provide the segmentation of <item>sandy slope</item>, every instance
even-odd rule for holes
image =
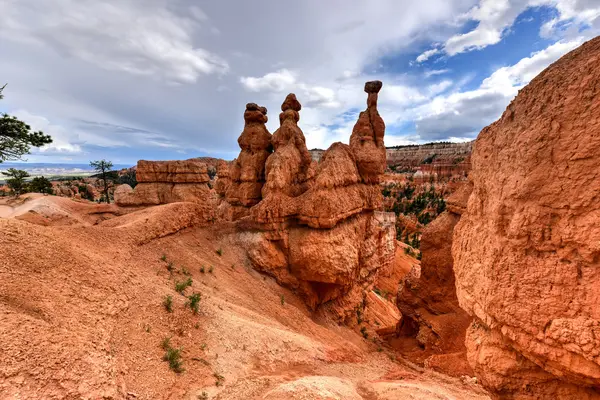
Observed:
[[[456,379],[423,370],[396,356],[390,348],[376,346],[348,328],[313,319],[300,299],[268,278],[252,270],[240,250],[232,246],[228,227],[203,226],[197,219],[198,206],[182,203],[161,206],[110,219],[95,225],[90,208],[97,205],[71,205],[51,196],[42,200],[51,203],[49,208],[35,208],[31,222],[15,219],[0,219],[0,356],[0,398],[75,398],[196,399],[204,393],[211,399],[483,399],[487,395],[469,379]],[[173,346],[182,347],[185,372],[176,375],[162,359],[161,341],[170,336]],[[174,291],[174,282],[186,280],[186,270],[194,282],[185,294],[202,294],[199,315],[185,307],[186,298]],[[54,226],[43,210],[56,208],[69,211],[71,219],[81,222],[70,225]],[[173,297],[173,313],[168,313],[161,303],[167,294]],[[169,262],[173,262],[175,271],[171,273],[166,269]]]

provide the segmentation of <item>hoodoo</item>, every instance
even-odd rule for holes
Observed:
[[[376,81],[365,84],[365,90],[368,94],[367,110],[362,112],[350,140],[350,145],[335,142],[324,154],[320,163],[311,160],[302,131],[298,125],[301,106],[295,95],[288,95],[282,105],[280,117],[281,126],[272,136],[273,152],[265,162],[266,180],[262,192],[262,200],[250,210],[251,217],[239,221],[241,232],[240,237],[256,269],[274,276],[280,283],[298,290],[312,309],[323,303],[343,320],[363,301],[380,269],[393,263],[395,248],[395,233],[393,216],[380,211],[382,195],[377,184],[385,168],[385,148],[383,142],[385,126],[377,110],[377,94],[383,83]],[[249,223],[252,229],[244,229]]]
[[[596,38],[564,56],[531,81],[511,103],[498,121],[482,130],[474,146],[471,177],[473,188],[466,211],[455,229],[453,247],[457,293],[460,306],[475,318],[467,333],[466,345],[470,364],[485,386],[500,398],[521,399],[598,399],[600,394],[600,220],[598,197],[600,184],[600,38]]]
[[[227,202],[232,205],[233,217],[246,215],[248,208],[258,203],[261,199],[261,193],[265,180],[265,163],[272,151],[271,136],[265,125],[268,120],[266,108],[253,103],[248,103],[244,115],[245,127],[238,140],[241,151],[237,159],[232,162],[229,171],[225,172],[226,166],[220,165],[220,178],[227,174],[227,183],[222,183],[228,187],[220,188],[226,192]]]

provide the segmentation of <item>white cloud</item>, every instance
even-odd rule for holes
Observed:
[[[564,42],[558,42],[541,51],[532,53],[530,57],[523,58],[515,65],[498,69],[489,77],[484,80],[482,84],[482,88],[515,87],[521,87],[526,84],[550,64],[555,61],[563,55],[582,44],[584,38],[579,38],[572,41]]]
[[[440,53],[441,51],[438,49],[434,48],[426,51],[419,55],[416,59],[417,62],[420,63],[426,61],[433,56]]]
[[[241,77],[240,82],[246,90],[253,92],[271,92],[275,93],[288,92],[298,92],[297,94],[302,97],[303,104],[307,107],[319,107],[336,108],[341,106],[340,102],[336,100],[336,96],[334,90],[320,86],[313,86],[298,81],[294,73],[286,69],[282,69],[275,72],[271,72],[261,77]]]
[[[38,43],[42,46],[49,46],[64,54],[84,61],[104,69],[160,78],[181,83],[193,83],[202,75],[228,72],[228,63],[215,54],[193,44],[192,36],[209,17],[197,6],[190,7],[190,17],[178,15],[168,9],[167,3],[158,1],[126,0],[115,3],[91,0],[60,0],[48,1],[26,0],[5,0],[0,17],[1,35],[16,40]]]
[[[292,90],[296,83],[296,76],[290,71],[286,69],[282,69],[278,71],[269,73],[261,77],[241,77],[240,81],[247,90],[255,92],[267,91],[280,92],[287,90]]]
[[[477,50],[499,43],[515,22],[518,16],[530,7],[547,6],[554,7],[558,13],[557,17],[545,23],[542,27],[540,33],[544,37],[549,37],[558,33],[557,30],[572,26],[577,33],[579,27],[592,25],[600,16],[600,5],[598,1],[592,0],[482,0],[478,4],[466,13],[457,18],[456,24],[460,26],[469,20],[478,23],[475,28],[467,32],[453,35],[445,41],[442,49],[435,48],[426,51],[416,58],[417,63],[427,61],[433,54],[444,53],[450,56],[470,51]]]
[[[38,149],[32,148],[33,153],[46,154],[60,154],[65,155],[82,153],[81,141],[77,134],[73,134],[62,126],[56,124],[52,124],[47,118],[32,114],[25,110],[18,110],[10,114],[29,124],[33,131],[42,131],[52,137],[53,142]]]
[[[445,74],[451,71],[448,69],[440,69],[438,70],[429,70],[424,72],[424,76],[427,78],[434,76]]]
[[[435,97],[429,102],[412,110],[417,116],[417,132],[422,140],[441,140],[449,137],[462,138],[468,137],[474,138],[480,129],[497,119],[521,88],[553,62],[582,43],[583,38],[579,38],[572,41],[556,43],[541,51],[532,53],[529,57],[524,58],[514,65],[500,68],[483,81],[478,89],[462,92],[455,92],[448,95]]]

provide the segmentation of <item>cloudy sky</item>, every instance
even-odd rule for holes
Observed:
[[[8,83],[0,110],[14,115],[53,136],[55,142],[27,157],[30,162],[85,162],[103,157],[119,164],[133,164],[139,159],[181,159],[199,156],[235,158],[239,150],[236,140],[242,129],[244,104],[255,101],[269,109],[271,133],[278,127],[279,106],[287,93],[294,92],[303,105],[300,124],[310,148],[325,148],[335,141],[347,142],[358,112],[365,107],[364,81],[375,79],[385,81],[380,97],[380,112],[387,124],[386,145],[473,139],[481,128],[497,119],[517,91],[550,63],[600,32],[600,0],[306,0],[291,2],[276,0],[235,1],[169,0],[0,0],[0,83]]]

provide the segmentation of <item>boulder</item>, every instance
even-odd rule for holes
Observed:
[[[510,104],[499,120],[482,130],[474,145],[471,176],[473,190],[466,209],[455,229],[452,249],[459,305],[476,319],[466,339],[469,362],[484,385],[496,395],[504,398],[525,399],[557,398],[582,399],[600,398],[600,216],[598,206],[600,159],[600,38],[596,38],[564,56],[531,81]]]
[[[137,165],[136,174],[137,184],[134,190],[128,185],[121,185],[116,188],[114,194],[115,203],[120,206],[143,206],[165,204],[177,202],[183,202],[206,203],[210,197],[209,179],[207,167],[204,163],[194,160],[166,161],[150,161],[140,160]]]

